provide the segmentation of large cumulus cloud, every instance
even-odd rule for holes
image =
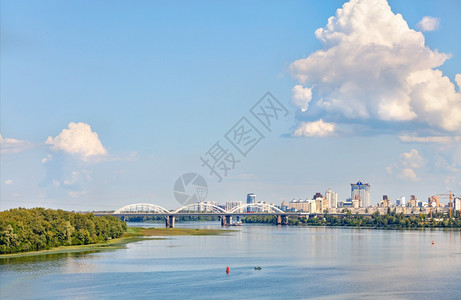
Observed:
[[[78,154],[82,159],[86,160],[92,157],[96,157],[106,155],[107,151],[100,141],[97,133],[92,131],[90,125],[82,122],[77,123],[71,122],[68,129],[63,129],[61,133],[53,139],[50,135],[46,141],[46,143],[51,145],[51,149],[58,151],[59,150],[72,154]]]
[[[290,66],[290,72],[298,82],[307,88],[311,87],[313,96],[308,111],[299,115],[303,121],[323,118],[327,122],[334,122],[339,128],[341,122],[363,124],[378,122],[399,128],[396,124],[403,124],[414,129],[414,133],[429,131],[433,134],[448,135],[461,133],[461,94],[456,91],[454,84],[438,68],[451,56],[431,49],[425,45],[425,39],[422,33],[411,29],[400,14],[394,14],[386,0],[351,0],[338,9],[334,17],[330,17],[326,26],[316,30],[315,36],[323,45],[323,49],[316,51],[305,58],[294,61]],[[456,79],[459,85],[459,73]]]

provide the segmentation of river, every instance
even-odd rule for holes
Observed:
[[[148,240],[132,243],[121,249],[90,253],[72,253],[0,260],[0,299],[94,299],[98,298],[205,299],[246,299],[251,298],[294,299],[317,298],[342,299],[360,298],[371,299],[460,299],[461,265],[461,232],[437,230],[375,230],[346,228],[278,226],[245,224],[231,229],[236,230],[220,236],[175,236],[160,240]],[[220,228],[217,222],[178,223],[176,227]],[[130,226],[153,226],[145,223],[131,223]],[[229,275],[225,272],[227,265],[230,270]],[[260,266],[262,270],[255,270],[254,266]]]

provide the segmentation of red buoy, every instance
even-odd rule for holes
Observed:
[[[226,268],[226,273],[229,274],[229,267]]]

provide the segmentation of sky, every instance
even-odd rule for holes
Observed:
[[[392,200],[413,195],[424,201],[431,195],[451,192],[461,194],[461,41],[458,37],[461,26],[461,1],[401,1],[389,0],[307,1],[1,1],[0,125],[1,164],[0,171],[1,189],[0,210],[18,207],[43,207],[70,210],[112,210],[133,203],[153,203],[172,210],[182,204],[174,194],[175,182],[184,174],[192,173],[204,177],[208,188],[206,201],[245,201],[247,193],[255,193],[257,201],[279,202],[307,198],[331,188],[338,193],[339,202],[350,197],[350,184],[359,181],[371,184],[371,203],[376,204],[387,194]],[[187,182],[187,193],[194,193],[195,185]]]

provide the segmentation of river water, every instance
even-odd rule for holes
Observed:
[[[23,259],[0,260],[0,299],[94,299],[99,298],[136,299],[140,298],[219,299],[223,298],[244,299],[252,298],[293,299],[318,298],[341,299],[361,298],[370,299],[461,299],[461,231],[425,230],[407,231],[312,227],[283,227],[244,224],[240,227],[230,228],[237,231],[217,236],[176,236],[161,240],[149,240],[128,244],[126,248],[92,253],[49,255]],[[177,225],[177,227],[220,228],[218,223],[191,222]],[[153,226],[145,223],[136,224],[131,225]],[[227,265],[230,269],[229,275],[225,272]],[[262,270],[255,270],[254,266],[260,266]]]

